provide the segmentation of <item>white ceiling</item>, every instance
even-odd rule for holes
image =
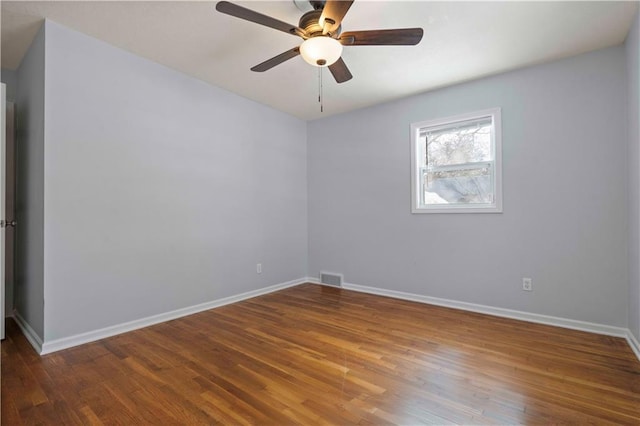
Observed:
[[[638,6],[638,2],[477,2],[377,1],[356,0],[343,21],[343,31],[413,27],[424,27],[425,36],[418,46],[346,46],[342,57],[355,77],[344,84],[337,84],[326,69],[324,75],[325,113],[320,113],[318,102],[318,70],[297,57],[263,73],[250,72],[249,68],[299,44],[300,38],[216,12],[213,2],[167,1],[146,2],[132,1],[72,1],[14,2],[2,0],[1,5],[1,59],[3,68],[16,69],[43,19],[48,19],[225,89],[307,120],[344,112],[472,79],[623,43]],[[296,25],[302,13],[291,0],[283,1],[238,1],[240,5]]]

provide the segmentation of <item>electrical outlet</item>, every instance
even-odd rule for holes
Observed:
[[[522,281],[522,290],[525,291],[532,291],[532,279],[530,278],[523,278]]]
[[[262,264],[260,263],[259,262],[256,266],[256,272],[259,274],[263,273],[262,272]]]

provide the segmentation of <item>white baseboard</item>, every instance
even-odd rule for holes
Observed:
[[[555,326],[600,334],[627,338],[630,334],[626,328],[618,327],[564,318],[544,315],[490,306],[433,297],[391,290],[343,282],[343,288],[349,290],[406,300],[486,314],[496,316]],[[321,284],[317,278],[308,278],[310,283]]]
[[[305,278],[282,283],[228,297],[164,313],[151,316],[128,322],[92,331],[50,341],[40,342],[41,350],[38,352],[42,355],[47,354],[94,341],[164,322],[222,306],[270,293],[307,282]]]
[[[640,343],[630,330],[627,330],[627,334],[626,337],[630,347],[635,354],[639,361],[640,359]]]
[[[24,319],[19,313],[18,311],[14,310],[13,315],[14,319],[29,343],[33,346],[37,353],[41,354],[42,352],[43,342],[39,335],[33,329]]]
[[[409,293],[347,283],[343,283],[343,288],[355,291],[385,296],[463,310],[519,320],[577,330],[619,337],[627,337],[627,329],[623,328],[576,320],[533,313],[465,302],[420,295]]]
[[[312,277],[306,277],[252,291],[136,320],[80,334],[43,343],[41,339],[28,323],[14,310],[14,317],[16,322],[29,342],[39,354],[43,355],[149,326],[266,294],[305,283],[321,284],[318,278]],[[640,361],[640,344],[631,331],[625,328],[532,313],[427,296],[348,283],[343,283],[343,289],[451,308],[560,327],[625,338]]]
[[[432,297],[348,283],[343,283],[343,288],[349,290],[429,304],[485,314],[554,326],[612,336],[625,338],[640,362],[640,344],[636,338],[629,329],[564,318],[531,313],[527,312],[451,300]],[[310,283],[321,284],[317,278],[308,278]]]

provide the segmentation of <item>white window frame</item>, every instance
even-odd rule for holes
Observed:
[[[428,213],[502,213],[502,147],[501,108],[491,108],[489,109],[454,116],[419,122],[411,124],[411,210],[413,214]],[[491,118],[493,127],[492,138],[492,151],[494,155],[492,161],[482,163],[493,163],[494,203],[482,204],[422,204],[421,172],[419,153],[420,147],[420,133],[426,128],[447,127],[458,122],[487,118]],[[441,166],[442,170],[452,166]],[[455,167],[456,171],[461,169],[460,165]]]

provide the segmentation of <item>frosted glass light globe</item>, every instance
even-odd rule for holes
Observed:
[[[303,42],[300,47],[300,54],[307,63],[319,67],[329,66],[336,62],[340,57],[342,53],[343,47],[336,39],[326,36],[317,36],[308,39]]]

